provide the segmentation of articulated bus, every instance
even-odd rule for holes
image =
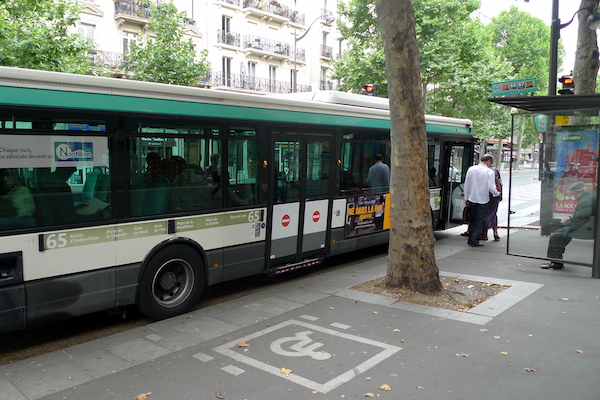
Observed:
[[[88,76],[0,67],[0,323],[0,332],[14,331],[64,318],[136,304],[143,314],[157,320],[187,312],[198,302],[205,286],[259,273],[274,275],[320,263],[327,257],[388,242],[389,234],[388,187],[368,187],[368,171],[378,153],[389,166],[390,150],[388,100],[336,92],[317,92],[304,99],[287,98]],[[461,179],[473,158],[473,134],[470,120],[427,116],[433,225],[442,230],[452,221],[452,199],[461,189]]]

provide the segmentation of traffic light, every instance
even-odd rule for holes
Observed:
[[[366,95],[373,96],[377,96],[377,85],[373,84],[367,84],[362,86],[362,93]]]
[[[572,76],[570,75],[563,75],[559,80],[559,81],[562,85],[562,89],[561,89],[557,92],[561,95],[570,95],[574,94],[575,89],[575,84]]]

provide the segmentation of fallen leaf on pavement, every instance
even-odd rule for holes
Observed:
[[[291,369],[288,369],[284,367],[283,367],[280,369],[280,373],[285,375],[289,375],[292,371]]]
[[[246,342],[239,342],[238,345],[238,347],[247,347],[250,345]]]
[[[494,336],[494,339],[500,339],[500,336]]]
[[[374,314],[378,314],[378,312],[376,311],[371,312]]]
[[[502,355],[508,355],[508,352],[502,351],[504,352],[499,353]]]
[[[488,330],[484,328],[482,328],[478,330],[480,330],[480,332],[487,332]]]
[[[562,298],[561,300],[565,301],[569,301],[569,298]]]
[[[140,394],[135,397],[135,400],[146,400],[151,393],[151,392],[147,393],[144,393]]]
[[[426,387],[418,386],[417,385],[417,389],[426,389]]]
[[[312,391],[313,394],[317,394],[319,392],[315,390],[316,391]]]
[[[389,385],[385,384],[381,386],[378,388],[385,391],[391,391],[392,389]]]
[[[394,332],[400,332],[401,330],[397,328],[392,331]]]
[[[530,368],[526,368],[524,369],[528,372],[536,372],[535,369]]]
[[[364,396],[364,397],[373,398],[375,397],[375,394],[371,393],[366,393]]]
[[[220,390],[217,390],[215,396],[217,397],[215,398],[221,399],[225,399],[225,397]]]
[[[576,353],[581,354],[585,353],[581,350],[576,350]]]
[[[366,377],[366,380],[369,381],[373,378],[370,377]]]

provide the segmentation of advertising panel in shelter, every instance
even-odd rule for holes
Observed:
[[[571,189],[572,185],[577,182],[582,182],[587,190],[595,195],[597,189],[598,145],[598,130],[592,129],[588,126],[568,126],[558,128],[556,138],[556,159],[554,179],[553,218],[560,219],[572,215],[577,203]]]

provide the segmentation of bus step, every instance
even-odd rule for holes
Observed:
[[[314,266],[320,264],[323,260],[323,258],[314,258],[312,259],[307,259],[296,263],[292,263],[272,268],[267,271],[267,275],[273,276],[303,268]]]

